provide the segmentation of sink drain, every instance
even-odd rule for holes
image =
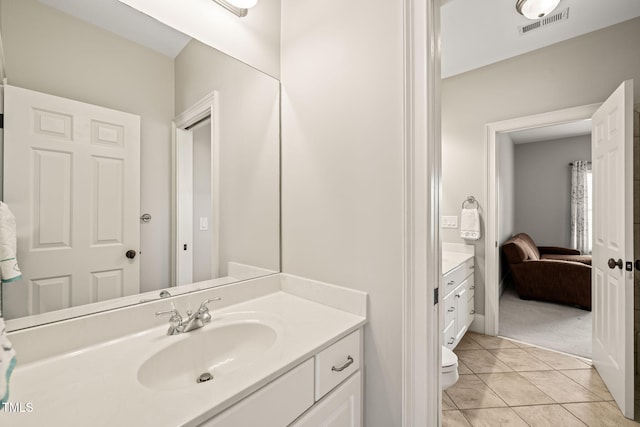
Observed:
[[[209,381],[213,379],[213,375],[207,372],[206,372],[202,374],[196,379],[197,383],[203,383]]]

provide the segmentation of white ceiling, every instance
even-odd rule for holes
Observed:
[[[561,0],[557,10],[569,9],[569,19],[523,35],[519,34],[518,27],[533,22],[519,15],[515,9],[516,0],[442,0],[441,17],[442,75],[445,78],[493,63],[564,40],[640,16],[640,0]],[[188,41],[188,37],[140,13],[131,13],[132,9],[116,0],[40,0],[41,2],[174,58]]]
[[[606,27],[640,16],[640,0],[561,0],[556,12],[569,8],[569,19],[549,25],[521,36],[518,27],[534,22],[518,14],[515,8],[516,0],[444,0],[441,9],[442,78],[445,78],[468,71]]]
[[[111,32],[136,43],[140,44],[174,59],[191,38],[176,30],[167,26],[152,18],[116,0],[38,0],[42,3]]]

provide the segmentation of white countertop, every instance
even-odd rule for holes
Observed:
[[[456,252],[442,251],[442,274],[444,275],[446,274],[461,264],[472,258],[475,255],[461,252]]]
[[[334,342],[365,324],[367,317],[334,308],[280,290],[273,293],[213,311],[213,321],[200,330],[174,336],[166,336],[167,324],[73,351],[18,366],[11,377],[10,402],[31,403],[33,410],[25,413],[0,412],[0,424],[15,426],[169,426],[194,426],[222,411]],[[208,328],[243,319],[255,319],[275,326],[279,333],[278,341],[257,362],[227,375],[222,375],[209,382],[170,390],[149,389],[138,382],[137,373],[143,362],[160,350],[191,334],[204,333]]]

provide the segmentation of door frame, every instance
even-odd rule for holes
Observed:
[[[498,240],[499,208],[498,204],[500,196],[498,186],[499,179],[498,172],[498,154],[497,139],[498,133],[517,131],[590,119],[601,103],[596,103],[517,118],[485,124],[485,140],[487,169],[486,182],[487,205],[485,251],[485,300],[484,331],[486,335],[497,336],[499,329],[499,292],[500,288],[499,277],[499,244]]]
[[[171,269],[170,274],[171,286],[177,286],[178,272],[177,258],[178,230],[177,201],[178,203],[177,181],[178,165],[177,158],[180,151],[177,146],[176,129],[186,129],[210,116],[211,136],[211,204],[212,220],[210,226],[212,232],[211,247],[212,258],[211,263],[211,278],[217,278],[220,270],[219,259],[220,219],[219,210],[220,193],[219,184],[220,160],[219,115],[219,95],[218,91],[212,91],[204,97],[175,117],[172,123],[171,206]]]
[[[439,426],[441,421],[441,392],[440,381],[442,333],[440,326],[441,309],[436,292],[441,281],[441,248],[439,227],[441,172],[440,81],[440,0],[404,0],[404,138],[403,227],[402,327],[402,426]]]

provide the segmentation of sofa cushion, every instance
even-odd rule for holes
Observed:
[[[520,233],[513,237],[519,240],[525,249],[525,250],[528,255],[528,260],[540,260],[540,254],[536,244],[528,234],[524,233]]]
[[[521,233],[514,236],[503,244],[502,249],[508,263],[511,264],[519,263],[530,260],[540,260],[540,255],[536,246],[532,241],[530,237],[524,233]]]

